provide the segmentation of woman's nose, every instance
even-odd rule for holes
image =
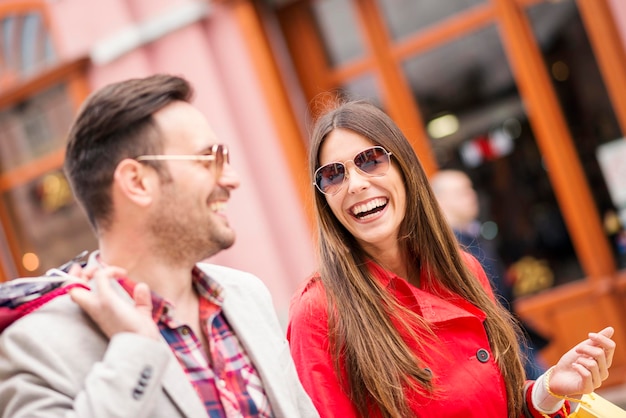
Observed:
[[[361,172],[354,164],[350,164],[350,168],[346,168],[346,181],[348,185],[348,193],[357,193],[365,189],[370,185],[368,176]]]

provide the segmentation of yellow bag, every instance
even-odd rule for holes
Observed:
[[[626,411],[595,393],[591,393],[582,396],[581,400],[574,412],[569,415],[569,417],[582,418],[626,418]]]

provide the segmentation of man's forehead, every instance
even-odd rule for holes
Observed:
[[[218,143],[217,137],[207,119],[199,110],[189,103],[183,102],[174,102],[155,113],[154,117],[163,137],[165,148],[180,149],[184,148],[190,152],[199,153],[209,150],[212,145]]]

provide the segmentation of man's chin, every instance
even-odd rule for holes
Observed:
[[[233,246],[235,242],[236,238],[236,236],[235,232],[231,229],[229,232],[224,234],[216,240],[216,243],[221,250],[224,250],[229,248]]]
[[[235,242],[235,238],[233,235],[233,238],[228,241],[223,242],[222,249],[223,250],[225,250],[233,246]]]

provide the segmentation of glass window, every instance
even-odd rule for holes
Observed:
[[[406,61],[403,65],[403,70],[411,85],[426,125],[439,167],[463,170],[470,176],[479,195],[481,210],[481,234],[496,247],[510,274],[518,279],[519,295],[537,292],[552,286],[582,278],[584,275],[576,256],[545,168],[496,28],[492,25]],[[527,274],[530,270],[541,274]]]
[[[35,11],[24,14],[7,16],[0,20],[0,75],[0,79],[6,71],[11,71],[22,77],[31,77],[57,61],[56,54],[49,34],[39,11]]]
[[[11,189],[3,194],[0,203],[6,206],[9,217],[8,227],[12,229],[17,239],[19,253],[14,255],[15,260],[21,264],[21,269],[31,275],[42,274],[50,268],[59,266],[84,250],[92,250],[96,248],[95,237],[82,210],[74,200],[68,183],[60,169],[44,174],[44,175],[22,186]]]
[[[419,1],[413,0],[378,0],[393,39],[397,40],[402,39],[426,27],[480,4],[484,4],[486,0],[423,0]]]
[[[5,68],[3,70],[15,69],[15,65],[12,54],[15,49],[13,45],[15,41],[15,35],[14,31],[16,20],[14,16],[9,16],[4,18],[1,22],[2,48],[1,52],[2,54],[2,59]]]
[[[48,33],[47,33],[44,40],[44,53],[45,61],[47,65],[51,65],[57,61],[56,53],[53,44],[52,40]]]
[[[73,107],[68,94],[64,85],[58,85],[8,109],[0,112],[0,173],[6,172],[47,154],[64,146],[66,133],[73,116]]]
[[[527,9],[527,14],[541,49],[544,61],[558,99],[567,122],[599,213],[607,221],[617,212],[626,208],[617,208],[611,198],[596,155],[600,146],[623,137],[592,50],[574,0],[564,0],[559,2],[540,3]],[[624,244],[620,241],[626,238],[624,219],[621,223],[607,222],[605,226],[607,236],[611,239],[615,256],[620,267],[626,267],[626,262]]]
[[[21,73],[26,76],[35,74],[45,63],[40,61],[39,51],[43,48],[40,44],[39,35],[43,28],[41,27],[42,23],[41,16],[37,13],[30,13],[24,17],[22,30],[21,55]]]
[[[344,83],[341,87],[343,96],[350,100],[354,100],[365,99],[375,104],[380,107],[381,106],[381,102],[378,83],[376,78],[372,74],[367,74],[360,77],[354,78]]]
[[[323,41],[326,49],[327,57],[329,64],[333,67],[341,65],[353,59],[363,56],[364,52],[364,48],[361,35],[353,7],[351,1],[339,0],[318,0],[312,3],[312,8],[319,30],[319,34]]]

